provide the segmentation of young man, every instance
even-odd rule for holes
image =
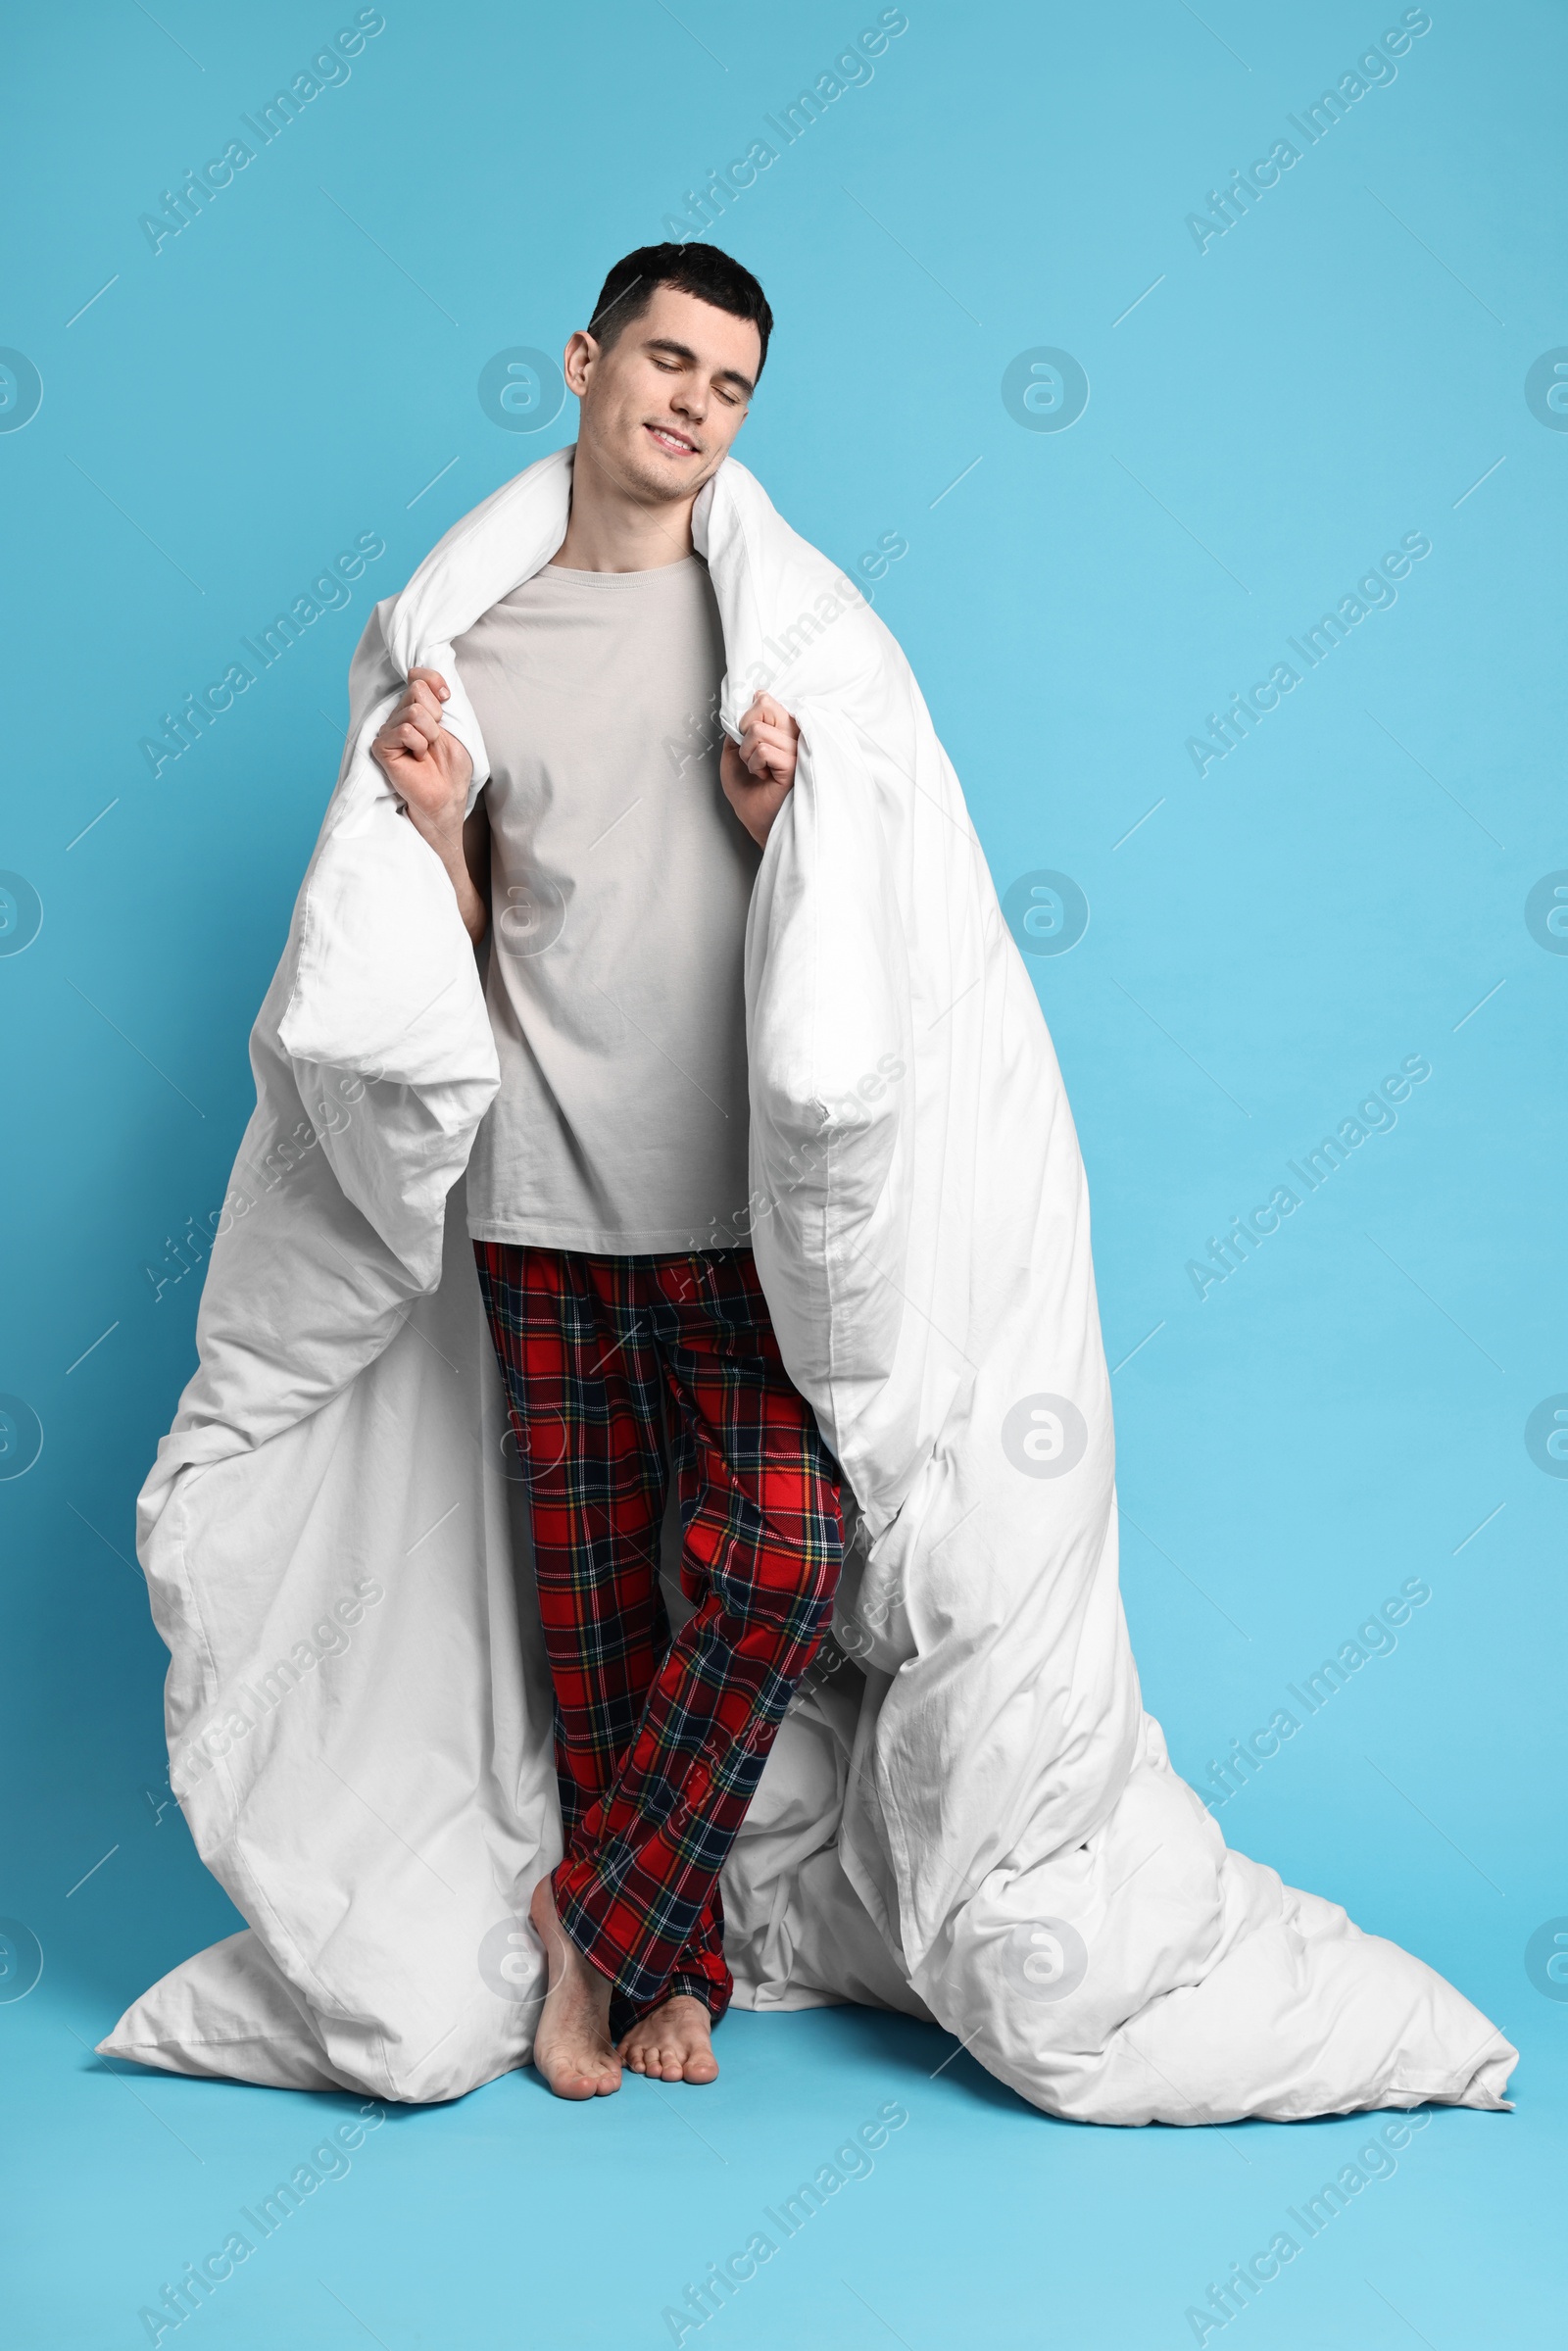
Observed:
[[[778,704],[757,697],[736,747],[712,725],[726,663],[717,608],[692,534],[692,505],[738,436],[765,357],[772,314],[751,273],[712,247],[662,245],[630,254],[610,272],[590,325],[567,342],[564,374],[581,406],[567,535],[549,566],[487,612],[453,650],[491,758],[492,778],[466,823],[469,756],[441,722],[446,680],[417,668],[372,749],[411,819],[444,863],[475,945],[490,933],[487,998],[503,1077],[467,1173],[469,1229],[529,1492],[539,1600],[556,1691],[555,1738],[567,1852],[530,1905],[550,1965],[534,2060],[557,2094],[581,2099],[617,2088],[622,2065],[663,2082],[713,2080],[710,2028],[730,1999],[717,1880],[778,1726],[828,1620],[843,1548],[835,1465],[785,1372],[748,1247],[710,1247],[749,1197],[743,940],[760,849],[794,779],[798,729]],[[672,1465],[684,1531],[681,1584],[696,1612],[672,1640],[659,1581],[660,1536]]]

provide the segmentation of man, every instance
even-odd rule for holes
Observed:
[[[566,1855],[533,1902],[551,1984],[538,2056],[555,2088],[580,2098],[616,2084],[612,2041],[661,2080],[712,2078],[708,2023],[729,1994],[713,1884],[839,1575],[838,1478],[869,1538],[854,1600],[869,1662],[851,1774],[825,1727],[802,1865],[760,1834],[740,1853],[751,1984],[935,2015],[1001,2080],[1049,2113],[1131,2128],[1447,2102],[1498,2109],[1517,2052],[1433,1970],[1225,1845],[1145,1709],[1117,1587],[1114,1424],[1095,1290],[1087,1182],[1057,1060],[955,776],[903,653],[853,583],[794,533],[738,462],[711,472],[697,519],[724,621],[727,720],[741,741],[719,783],[691,757],[720,660],[685,528],[761,366],[767,315],[750,280],[680,253],[631,273],[567,358],[585,412],[582,450],[546,457],[462,520],[367,628],[350,681],[355,736],[252,1041],[257,1093],[201,1305],[198,1366],[138,1503],[138,1546],[166,1642],[172,1773],[201,1852],[252,1923],[154,1984],[100,2046],[172,2071],[428,2102],[495,2079],[531,2038],[507,1894],[545,1847],[549,1756],[523,1690],[499,1467],[471,1444],[476,1291],[448,1249],[447,1199],[466,1165],[484,1286],[531,1484],[543,1623],[557,1683]],[[737,1213],[725,1137],[741,1127],[734,927],[768,813],[746,926],[752,1193]],[[669,1642],[654,1564],[670,1462],[693,1620]],[[462,847],[466,778],[444,733],[485,764],[495,882],[487,894]],[[789,1386],[736,1229],[752,1223],[780,1341],[812,1413]],[[459,908],[493,898],[489,1004]],[[781,659],[806,746],[763,705]],[[662,695],[680,712],[665,763],[647,761]],[[275,1713],[280,1639],[303,1626]]]
[[[749,1197],[743,944],[751,888],[770,825],[794,780],[798,728],[776,702],[757,696],[734,745],[713,724],[726,663],[717,607],[692,533],[693,504],[738,436],[765,358],[772,317],[756,278],[712,247],[664,245],[632,252],[610,272],[590,325],[566,344],[564,379],[581,404],[567,536],[550,565],[487,612],[453,650],[492,762],[490,783],[466,821],[471,760],[441,720],[448,681],[418,667],[372,747],[408,816],[443,862],[475,946],[490,935],[487,998],[503,1077],[468,1169],[469,1231],[529,1492],[539,1601],[554,1681],[565,1858],[535,1889],[530,1914],[550,1961],[534,2059],[557,2094],[581,2099],[617,2088],[622,2065],[663,2082],[713,2080],[710,2029],[731,1996],[717,1880],[778,1726],[829,1616],[843,1549],[836,1468],[783,1366],[748,1247],[711,1247]],[[672,1640],[660,1584],[660,1538],[671,1466],[684,1528],[681,1584],[696,1612]]]

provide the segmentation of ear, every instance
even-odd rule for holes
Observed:
[[[567,388],[580,400],[586,393],[593,364],[600,353],[600,346],[596,339],[585,330],[575,330],[569,338],[564,354],[563,372]]]

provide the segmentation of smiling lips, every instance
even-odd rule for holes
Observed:
[[[659,446],[674,456],[699,455],[697,445],[688,438],[667,428],[650,424],[645,427]]]

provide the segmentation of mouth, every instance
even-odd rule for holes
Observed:
[[[688,437],[670,428],[660,425],[648,424],[644,428],[657,446],[671,456],[682,459],[700,454],[698,445]]]

